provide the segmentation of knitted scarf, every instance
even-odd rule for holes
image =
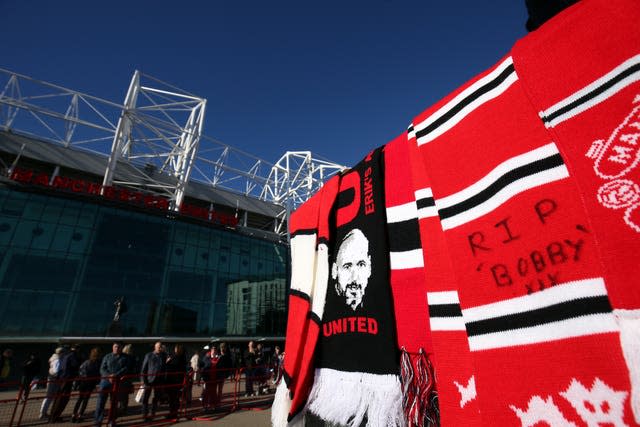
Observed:
[[[517,42],[507,57],[415,118],[407,133],[383,147],[383,194],[387,240],[374,242],[388,248],[389,275],[397,349],[401,392],[403,420],[395,424],[424,425],[438,421],[434,409],[439,408],[441,426],[477,425],[627,426],[640,424],[640,270],[640,178],[638,174],[640,159],[640,4],[633,0],[582,0]],[[292,216],[292,277],[285,363],[287,387],[279,388],[273,410],[273,425],[285,425],[306,408],[322,418],[342,425],[358,425],[352,422],[383,423],[367,405],[340,409],[342,418],[331,416],[332,400],[314,396],[317,354],[325,303],[329,304],[331,265],[341,240],[331,231],[332,213],[343,185],[336,177]],[[343,383],[334,381],[323,388],[339,393]],[[357,364],[358,356],[351,351],[344,353]]]
[[[427,292],[443,425],[470,425],[465,419],[472,416],[486,425],[634,425],[640,421],[640,310],[639,264],[634,254],[640,253],[638,172],[640,129],[638,102],[640,71],[640,3],[634,0],[584,0],[570,7],[521,40],[499,63],[414,119],[408,133],[418,188],[434,197],[435,213],[421,222],[427,272],[443,278],[437,289],[431,280]],[[466,333],[467,349],[453,337]],[[464,368],[446,367],[442,355]]]
[[[291,216],[292,284],[284,374],[288,395],[284,386],[278,391],[272,411],[274,425],[283,425],[293,420],[303,408],[332,424],[353,426],[436,425],[438,416],[435,383],[429,355],[431,351],[424,285],[423,258],[419,235],[418,212],[411,180],[409,157],[402,147],[407,143],[405,133],[382,149],[375,150],[353,168],[330,181],[308,202]]]
[[[339,189],[331,217],[331,231],[329,245],[329,262],[330,270],[324,308],[321,320],[321,332],[316,346],[314,383],[307,404],[310,412],[334,424],[359,426],[365,419],[369,425],[395,426],[401,423],[401,390],[398,373],[398,352],[395,341],[395,326],[389,279],[389,259],[385,219],[382,165],[382,150],[378,149],[369,154],[363,161],[341,176]]]

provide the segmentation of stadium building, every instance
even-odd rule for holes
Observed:
[[[339,165],[312,158],[308,152],[288,152],[274,165],[202,135],[206,101],[137,72],[122,105],[0,69],[0,295],[0,342],[5,346],[67,342],[103,342],[117,337],[130,342],[147,342],[159,339],[171,342],[206,342],[217,339],[234,340],[261,339],[282,340],[285,332],[285,298],[289,277],[289,257],[286,230],[287,213],[315,192],[325,179],[341,169]]]

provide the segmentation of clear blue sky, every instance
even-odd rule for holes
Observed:
[[[462,1],[384,1],[380,0],[266,1],[117,0],[99,1],[75,0],[53,1],[0,0],[0,67],[121,103],[135,69],[208,99],[205,134],[274,163],[286,150],[305,150],[342,164],[353,165],[371,149],[383,144],[404,130],[414,116],[504,56],[516,40],[525,34],[526,10],[524,0]]]

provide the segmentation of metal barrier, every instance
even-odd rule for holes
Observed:
[[[165,373],[161,381],[140,392],[144,385],[139,374],[126,375],[114,380],[110,387],[103,389],[105,378],[91,378],[81,377],[64,380],[34,380],[30,386],[24,387],[19,382],[3,383],[0,392],[0,426],[14,427],[42,425],[47,422],[73,422],[80,426],[93,426],[95,422],[95,412],[100,401],[105,402],[102,424],[116,423],[143,425],[165,420],[175,422],[187,420],[215,421],[234,411],[243,410],[262,410],[270,407],[275,389],[273,370],[267,365],[252,368],[218,370],[211,374],[213,378],[205,374],[203,379],[194,382],[193,372]],[[144,405],[148,411],[145,415]]]

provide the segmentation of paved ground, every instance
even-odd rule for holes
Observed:
[[[128,416],[118,418],[118,427],[137,427],[141,426],[162,427],[171,425],[177,427],[189,427],[220,426],[239,427],[270,426],[270,408],[273,398],[273,393],[254,397],[239,397],[235,407],[235,384],[227,383],[225,388],[221,407],[215,411],[207,413],[202,410],[200,401],[195,398],[187,412],[189,419],[181,418],[177,421],[163,419],[168,409],[165,404],[158,407],[158,415],[154,421],[146,424],[142,422],[140,403],[134,402],[132,393],[129,403]],[[76,399],[73,395],[63,414],[63,422],[52,424],[38,418],[40,406],[45,394],[43,390],[33,391],[26,403],[21,402],[16,405],[16,392],[0,392],[0,426],[47,427],[88,427],[92,425],[91,417],[95,406],[95,392],[87,408],[85,420],[78,424],[70,423],[70,415]],[[201,389],[194,387],[193,396],[200,396]]]
[[[265,426],[270,426],[270,409],[264,410],[239,410],[216,419],[206,420],[197,420],[181,422],[177,427],[202,427],[207,426],[211,427],[215,426],[242,427]]]

